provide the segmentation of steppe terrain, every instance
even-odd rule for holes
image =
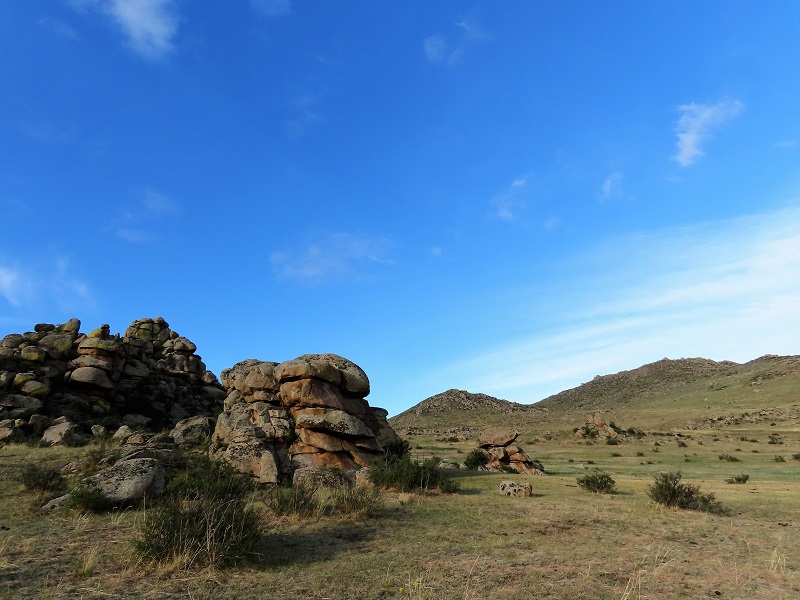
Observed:
[[[699,359],[660,361],[628,372],[602,377],[533,405],[516,405],[482,395],[449,390],[389,420],[420,460],[436,456],[446,463],[462,463],[483,430],[511,426],[521,433],[516,442],[548,471],[546,476],[497,474],[459,469],[451,471],[462,487],[456,494],[385,492],[384,507],[372,517],[275,517],[264,508],[265,534],[254,562],[223,570],[186,570],[178,566],[142,564],[132,551],[131,542],[152,506],[144,506],[98,514],[69,510],[42,513],[44,498],[21,488],[17,477],[26,463],[59,466],[92,451],[93,446],[45,448],[9,443],[0,450],[0,598],[428,598],[432,599],[533,598],[800,598],[800,357],[765,357],[743,365]],[[680,470],[685,480],[712,494],[729,510],[726,516],[660,507],[648,498],[647,488],[659,472]],[[628,433],[616,444],[575,435],[594,414]],[[617,494],[590,494],[577,487],[576,478],[599,468],[617,481]],[[504,479],[533,483],[533,498],[500,497],[496,487]],[[750,475],[746,484],[728,484],[725,480],[741,474]],[[257,492],[252,502],[263,504]]]

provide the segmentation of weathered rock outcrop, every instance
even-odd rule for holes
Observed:
[[[505,472],[516,471],[520,473],[541,475],[545,473],[541,464],[532,461],[520,446],[513,444],[519,434],[512,430],[495,430],[484,433],[478,440],[478,445],[486,455],[487,461],[483,468],[488,471]]]
[[[618,440],[624,440],[625,436],[620,428],[616,427],[613,423],[609,424],[605,419],[600,412],[595,412],[587,421],[583,426],[575,430],[575,437],[593,439],[599,438],[605,440],[609,439]]]
[[[95,423],[116,428],[127,414],[140,415],[139,422],[148,422],[153,429],[173,424],[184,418],[197,415],[212,416],[219,412],[225,392],[212,373],[206,369],[192,342],[171,330],[163,318],[135,320],[122,335],[112,335],[107,324],[86,334],[80,333],[80,321],[74,318],[58,326],[45,323],[36,325],[33,332],[6,335],[0,342],[0,420],[21,420],[20,427],[26,428],[31,416],[66,417],[86,431]]]
[[[345,472],[364,467],[382,452],[381,441],[388,443],[398,438],[388,424],[385,410],[371,408],[365,398],[370,392],[369,380],[363,370],[354,363],[335,354],[308,354],[282,363],[268,362],[251,359],[243,361],[222,372],[221,379],[228,392],[223,412],[218,418],[213,436],[216,447],[214,454],[227,460],[239,471],[253,474],[260,482],[273,483],[291,480],[294,470],[312,467],[331,467]]]

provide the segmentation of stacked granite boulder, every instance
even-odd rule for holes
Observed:
[[[478,445],[486,455],[487,461],[482,469],[498,472],[509,472],[516,471],[520,473],[540,475],[546,474],[541,464],[532,461],[520,446],[514,444],[519,434],[517,431],[505,430],[495,430],[484,433],[478,440]]]
[[[61,325],[41,323],[35,326],[33,332],[6,335],[0,342],[0,421],[13,423],[15,428],[31,428],[32,422],[43,423],[49,418],[65,416],[88,431],[92,424],[118,427],[126,416],[155,428],[171,425],[190,415],[216,415],[226,394],[213,374],[205,368],[194,344],[170,330],[167,322],[160,318],[135,320],[123,336],[111,334],[107,324],[86,334],[80,334],[80,320],[72,319]]]
[[[369,380],[363,370],[354,363],[335,354],[307,354],[298,358],[280,363],[259,361],[252,359],[241,362],[221,373],[222,382],[229,393],[224,404],[224,412],[219,416],[213,437],[216,447],[212,452],[228,461],[239,471],[252,474],[262,483],[274,483],[289,480],[297,469],[327,467],[346,472],[364,467],[383,450],[380,440],[386,443],[398,439],[386,420],[385,410],[371,408],[365,398],[370,392]]]

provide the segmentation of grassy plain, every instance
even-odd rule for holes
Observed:
[[[528,415],[468,415],[475,430],[505,424],[521,430],[519,442],[531,457],[544,463],[548,476],[513,476],[453,470],[462,487],[460,493],[419,495],[387,492],[383,511],[374,518],[321,517],[308,520],[271,516],[264,507],[265,531],[258,556],[249,564],[220,571],[182,569],[176,566],[140,564],[130,546],[148,507],[95,515],[66,510],[45,514],[38,509],[45,499],[24,491],[16,481],[22,466],[29,462],[58,466],[88,450],[79,448],[34,448],[13,444],[0,448],[0,598],[158,598],[419,599],[567,598],[582,599],[709,598],[787,599],[800,597],[800,461],[791,456],[800,453],[800,388],[795,372],[754,383],[753,377],[697,382],[635,404],[592,406],[592,410],[554,407]],[[714,494],[731,511],[728,516],[661,508],[645,494],[656,472],[680,470],[686,481]],[[460,420],[457,414],[417,422],[422,434],[409,436],[413,454],[460,462],[475,445],[473,437],[451,442],[436,429]],[[615,445],[576,439],[572,429],[583,424],[595,409],[624,428],[634,427],[647,433]],[[619,494],[593,495],[578,488],[576,477],[600,468],[616,480]],[[495,491],[503,478],[533,483],[534,497],[504,498]],[[744,473],[751,476],[746,484],[727,484],[724,479]],[[722,454],[736,457],[738,462],[719,459]],[[252,502],[264,505],[258,493]]]

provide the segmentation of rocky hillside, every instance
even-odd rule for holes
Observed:
[[[487,419],[513,420],[513,416],[523,414],[531,416],[541,414],[543,410],[532,405],[519,404],[480,393],[472,393],[462,390],[451,389],[426,399],[409,409],[390,419],[392,426],[401,434],[413,434],[426,433],[457,436],[479,430],[481,421]]]
[[[681,386],[701,379],[727,375],[735,372],[742,365],[729,361],[718,362],[703,358],[685,358],[674,360],[665,358],[659,361],[647,364],[632,370],[596,377],[591,381],[549,397],[539,402],[537,406],[555,409],[566,409],[571,410],[604,408],[629,404],[637,399],[661,395]]]
[[[689,428],[708,427],[735,421],[745,412],[750,419],[794,418],[799,415],[797,405],[800,386],[800,356],[781,356],[767,355],[743,364],[699,358],[663,359],[632,370],[601,376],[574,388],[558,393],[532,405],[517,404],[482,394],[451,390],[431,397],[391,419],[392,426],[402,435],[429,435],[448,436],[474,433],[486,427],[507,426],[522,431],[536,431],[580,425],[596,411],[611,412],[640,424],[645,410],[650,421]]]

